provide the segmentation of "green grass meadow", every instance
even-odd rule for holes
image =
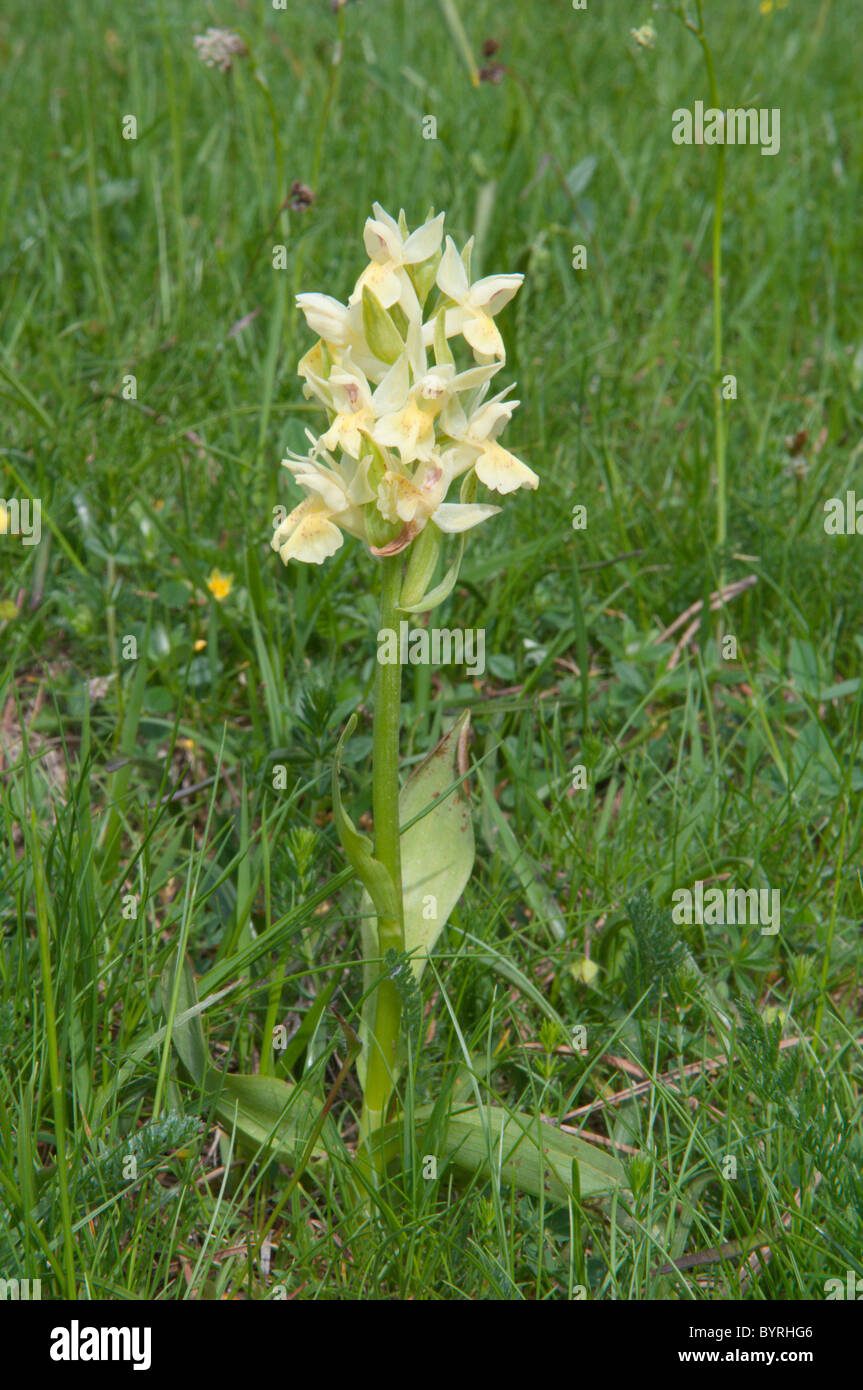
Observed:
[[[717,533],[713,248],[717,147],[672,143],[672,111],[711,100],[701,43],[664,4],[564,0],[362,0],[334,10],[328,0],[139,0],[5,0],[0,20],[0,491],[8,517],[0,551],[0,1279],[41,1280],[43,1300],[825,1300],[831,1279],[863,1278],[863,945],[863,263],[861,259],[860,6],[853,0],[703,0],[721,106],[781,109],[781,149],[726,146],[721,244],[722,371],[737,387],[721,405],[727,440],[727,535]],[[374,200],[415,227],[433,207],[459,244],[475,235],[473,275],[522,272],[526,281],[499,321],[519,405],[506,442],[542,479],[470,536],[459,582],[432,622],[485,631],[486,668],[406,666],[400,750],[406,773],[468,707],[476,866],[415,997],[405,1000],[412,1059],[400,1083],[398,1159],[382,1192],[363,1192],[354,1165],[361,1092],[350,1058],[362,997],[358,893],[332,824],[331,767],[340,730],[358,712],[342,775],[353,819],[370,826],[372,695],[378,622],[375,559],[353,538],[323,565],[282,564],[271,548],[273,508],[301,500],[280,459],[323,423],[295,371],[313,339],[293,297],[314,289],[345,300],[366,260],[361,232]],[[486,1159],[468,1171],[442,1140],[450,1107],[465,1096],[570,1128],[626,1176],[613,1198],[584,1191],[585,1179],[523,1191],[490,1131]],[[675,923],[672,894],[697,884],[779,892],[782,925]],[[295,1082],[289,1112],[251,1113],[233,1074]],[[209,25],[239,33],[248,51],[225,72],[202,64],[193,42]],[[825,531],[825,502],[861,497],[860,535]],[[39,544],[13,533],[11,502],[41,504]],[[651,22],[657,42],[643,48],[630,31]]]

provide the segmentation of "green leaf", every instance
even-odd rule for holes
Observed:
[[[414,287],[420,305],[424,306],[429,293],[434,285],[437,272],[441,258],[441,254],[439,250],[425,261],[406,266],[407,273]]]
[[[445,600],[455,586],[459,575],[467,541],[467,531],[459,535],[456,557],[444,577],[433,589],[423,592],[424,585],[414,584],[414,556],[411,557],[399,606],[400,611],[407,613],[429,612]],[[472,503],[476,498],[476,475],[472,470],[464,480],[460,489],[460,503]],[[440,539],[439,529],[430,521],[412,548],[414,552],[428,532],[434,531]],[[423,596],[417,600],[413,595],[419,590]],[[430,579],[434,571],[433,566],[427,578]]]
[[[582,194],[589,184],[597,167],[598,160],[595,155],[590,154],[581,159],[566,175],[565,180],[566,185],[572,198],[576,199]]]
[[[426,592],[420,600],[411,604],[403,603],[399,604],[399,611],[406,613],[417,613],[430,611],[444,601],[453,589],[458,578],[466,542],[466,534],[462,533],[459,539],[457,555],[452,565],[438,585]]]
[[[428,957],[471,876],[475,852],[470,803],[459,775],[466,773],[466,760],[459,767],[460,751],[465,752],[471,714],[467,710],[408,779],[399,797],[400,824],[407,827],[401,833],[401,851],[406,953],[412,954],[412,967],[419,982]]]
[[[218,1071],[211,1065],[206,1036],[200,1012],[194,1012],[199,1003],[193,970],[188,957],[184,957],[177,992],[177,1008],[172,1035],[173,1044],[187,1072],[205,1091],[214,1082],[218,1082]],[[172,955],[170,962],[161,973],[161,985],[163,1011],[168,1018],[173,988],[176,957]]]
[[[364,333],[373,354],[382,361],[389,364],[394,363],[403,352],[405,345],[392,317],[368,287],[364,285],[362,295],[362,309]]]
[[[479,72],[474,58],[472,49],[462,21],[454,0],[438,0],[439,8],[454,45],[461,57],[469,74],[473,87],[480,87],[480,82]]]
[[[436,365],[447,364],[455,366],[455,359],[446,334],[446,309],[442,306],[435,316],[434,323],[434,348]]]
[[[464,760],[459,768],[459,749],[465,749],[470,716],[467,710],[410,777],[399,795],[399,819],[402,826],[401,845],[405,951],[411,958],[411,968],[418,984],[428,959],[468,881],[473,866],[475,851],[470,804],[463,788]],[[373,1025],[375,1005],[374,988],[381,974],[380,951],[372,904],[367,894],[362,894],[361,923],[364,964],[364,1000],[360,1033],[364,1048],[357,1065],[361,1081],[365,1085],[368,1039]]]
[[[320,1116],[321,1101],[287,1081],[268,1075],[223,1074],[220,1078],[221,1092],[214,1106],[217,1115],[229,1129],[235,1127],[247,1145],[267,1150],[270,1156],[281,1161],[292,1162],[302,1155],[313,1127]],[[311,1149],[311,1158],[327,1158],[329,1151],[327,1140],[321,1138]],[[330,1120],[328,1138],[330,1147],[338,1140]],[[325,1122],[323,1133],[327,1132],[328,1126]]]
[[[472,1107],[452,1113],[443,1138],[443,1151],[436,1156],[463,1170],[496,1180],[536,1196],[545,1193],[556,1200],[564,1201],[571,1196],[586,1198],[604,1196],[626,1187],[625,1171],[618,1160],[598,1147],[524,1112],[509,1112],[499,1107],[482,1108]],[[431,1114],[432,1106],[418,1108],[417,1114],[420,1119]],[[578,1187],[574,1188],[573,1165],[577,1165]]]
[[[188,957],[184,959],[178,987],[177,1010],[172,1037],[173,1044],[185,1068],[207,1094],[215,1096],[214,1111],[229,1131],[235,1130],[246,1148],[268,1151],[270,1157],[289,1162],[303,1156],[314,1127],[320,1120],[322,1101],[293,1083],[272,1076],[223,1073],[212,1065],[202,1019],[194,1010],[198,1003],[194,975]],[[326,1157],[339,1142],[338,1135],[328,1115],[319,1138],[311,1148],[309,1158]],[[174,984],[174,967],[172,963],[164,971],[161,980],[163,1006],[166,1016]]]
[[[328,1005],[339,983],[340,971],[330,982],[323,987],[304,1016],[295,1034],[279,1058],[279,1068],[282,1073],[289,1073],[301,1055],[306,1052],[318,1028],[322,1014]]]
[[[158,586],[157,593],[159,600],[167,607],[171,609],[184,609],[188,607],[191,595],[191,591],[188,585],[175,580],[168,580]]]
[[[503,853],[517,878],[537,922],[546,925],[554,940],[563,941],[566,937],[566,927],[561,910],[554,895],[544,882],[541,871],[517,840],[505,816],[497,803],[492,789],[485,774],[480,773],[480,782],[490,816],[497,834],[496,838],[489,837],[489,847],[492,853]]]
[[[466,930],[463,937],[479,948],[476,961],[494,971],[517,986],[545,1015],[549,1022],[558,1027],[562,1027],[562,1020],[548,999],[516,965],[496,949],[492,943],[483,941]]]
[[[52,436],[57,434],[57,426],[50,415],[17,375],[4,362],[0,361],[0,375],[10,386],[23,404],[43,425]]]
[[[130,791],[132,763],[128,761],[110,776],[106,797],[109,809],[101,825],[97,842],[101,859],[101,875],[103,882],[113,881],[117,871],[122,845],[125,803]],[[127,700],[118,752],[131,757],[136,753],[138,745],[138,727],[146,696],[147,668],[146,658],[138,659]],[[149,620],[142,644],[146,653],[149,637]]]
[[[93,1114],[100,1116],[114,1100],[120,1089],[140,1075],[140,1061],[163,1042],[168,1033],[167,1025],[163,1025],[131,1048],[121,1066],[97,1092],[93,1104]],[[190,1018],[204,1013],[236,988],[237,982],[233,982],[220,991],[211,994],[188,1010],[180,1010],[174,1018],[174,1032]],[[165,979],[163,975],[162,986],[166,1009],[170,995],[165,995]]]
[[[429,521],[410,548],[408,564],[402,587],[399,603],[399,610],[403,612],[423,611],[427,590],[436,568],[442,546],[442,533],[433,522]]]
[[[357,717],[354,713],[349,720],[338,741],[333,763],[332,786],[333,816],[340,842],[349,861],[374,904],[377,913],[382,916],[398,916],[398,910],[395,884],[385,866],[372,855],[372,841],[368,836],[357,830],[350,816],[344,809],[340,793],[339,781],[343,746],[356,727]]]

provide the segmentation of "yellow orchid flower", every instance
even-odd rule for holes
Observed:
[[[347,304],[325,293],[298,294],[297,303],[318,340],[303,356],[298,366],[307,398],[316,400],[327,413],[328,422],[319,436],[307,430],[311,448],[305,457],[291,453],[282,461],[306,496],[275,527],[271,544],[284,561],[320,564],[342,546],[345,531],[363,541],[376,556],[400,554],[432,522],[439,532],[464,533],[498,512],[498,507],[473,501],[474,477],[499,494],[539,485],[536,473],[501,445],[497,439],[518,404],[503,392],[487,401],[488,384],[505,363],[505,349],[493,317],[522,285],[522,275],[494,275],[470,283],[470,241],[461,255],[449,236],[441,256],[444,216],[439,213],[411,232],[402,211],[396,221],[376,202],[362,232],[370,263],[356,281]],[[449,340],[462,337],[476,364],[460,369]],[[443,297],[425,322],[423,304],[433,283]],[[460,501],[447,501],[449,486],[466,473]]]
[[[463,260],[451,238],[447,237],[445,250],[436,277],[438,288],[459,307],[447,313],[446,324],[447,337],[459,331],[471,347],[483,356],[493,356],[502,360],[505,356],[503,341],[492,317],[515,295],[523,280],[522,274],[488,276],[470,285]]]
[[[358,279],[349,300],[351,305],[361,301],[364,286],[371,289],[383,306],[388,309],[398,303],[409,315],[419,309],[418,298],[405,268],[428,260],[439,251],[443,233],[444,214],[439,215],[410,234],[405,236],[402,227],[376,202],[373,206],[374,217],[367,219],[364,230],[364,243],[371,262]]]

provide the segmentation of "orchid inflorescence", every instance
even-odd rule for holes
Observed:
[[[360,538],[380,557],[402,553],[427,527],[446,533],[466,532],[501,509],[475,500],[477,482],[500,495],[539,484],[537,475],[497,441],[519,402],[509,398],[512,385],[488,399],[490,383],[505,363],[505,348],[493,318],[521,287],[522,274],[496,275],[470,282],[471,239],[460,254],[449,236],[442,252],[444,214],[432,217],[410,234],[402,211],[396,221],[376,202],[363,232],[370,263],[357,280],[346,306],[325,293],[302,293],[296,300],[318,341],[297,364],[307,398],[317,400],[328,412],[329,427],[318,436],[307,430],[310,447],[305,457],[291,453],[282,461],[309,495],[276,526],[271,544],[283,559],[319,564],[343,546],[343,531]],[[446,500],[452,482],[461,478],[459,501]]]

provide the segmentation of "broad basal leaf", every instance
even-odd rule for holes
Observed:
[[[270,1156],[286,1162],[296,1161],[303,1153],[313,1126],[320,1113],[322,1101],[300,1090],[294,1084],[273,1076],[259,1075],[224,1074],[220,1077],[221,1089],[214,1108],[228,1131],[232,1130],[236,1119],[236,1128],[248,1146],[260,1147]],[[329,1154],[323,1133],[312,1149],[311,1158],[325,1158]],[[329,1118],[323,1129],[333,1128]]]
[[[287,1162],[294,1162],[302,1156],[323,1105],[323,1100],[283,1079],[265,1075],[246,1075],[220,1072],[211,1062],[203,1019],[193,1011],[198,1002],[195,980],[190,962],[184,957],[178,988],[177,1009],[172,1041],[183,1065],[207,1096],[215,1096],[214,1110],[228,1131],[236,1131],[245,1148]],[[309,1155],[312,1159],[325,1157],[341,1141],[328,1115],[320,1135]],[[163,1008],[167,1015],[174,985],[174,964],[168,964],[161,978]],[[191,1009],[192,1016],[183,1017]]]
[[[211,1064],[203,1021],[199,1013],[184,1019],[182,1015],[195,1008],[198,1003],[197,989],[191,964],[188,958],[184,956],[177,989],[177,1016],[174,1023],[171,1040],[185,1068],[195,1081],[205,1090],[210,1089],[218,1074]],[[175,965],[170,961],[161,974],[161,988],[164,1014],[168,1017],[174,982]]]
[[[555,1200],[566,1200],[573,1192],[573,1163],[577,1165],[578,1181],[581,1197],[596,1197],[610,1194],[626,1187],[625,1171],[619,1161],[598,1147],[523,1112],[510,1113],[498,1106],[486,1108],[472,1107],[452,1112],[437,1159],[448,1160],[461,1169],[499,1180],[504,1184],[538,1196],[544,1191]],[[431,1112],[431,1107],[423,1107],[417,1113],[420,1118]]]
[[[419,982],[427,959],[465,887],[472,871],[475,851],[470,805],[461,777],[466,774],[466,749],[470,715],[467,710],[407,781],[399,797],[400,825],[406,826],[401,835],[402,876],[405,923],[405,951],[412,956],[412,967]],[[448,795],[424,815],[428,807],[448,791]],[[419,814],[422,818],[409,825]]]
[[[470,805],[462,780],[466,772],[466,748],[470,717],[467,710],[404,784],[399,799],[399,819],[402,827],[401,844],[405,945],[417,983],[420,979],[427,961],[470,877],[475,854]],[[370,991],[382,972],[373,904],[365,892],[361,902],[364,967],[364,991]],[[364,1086],[368,1040],[374,1017],[375,999],[373,991],[365,1000],[360,1035],[364,1048],[357,1067]]]

